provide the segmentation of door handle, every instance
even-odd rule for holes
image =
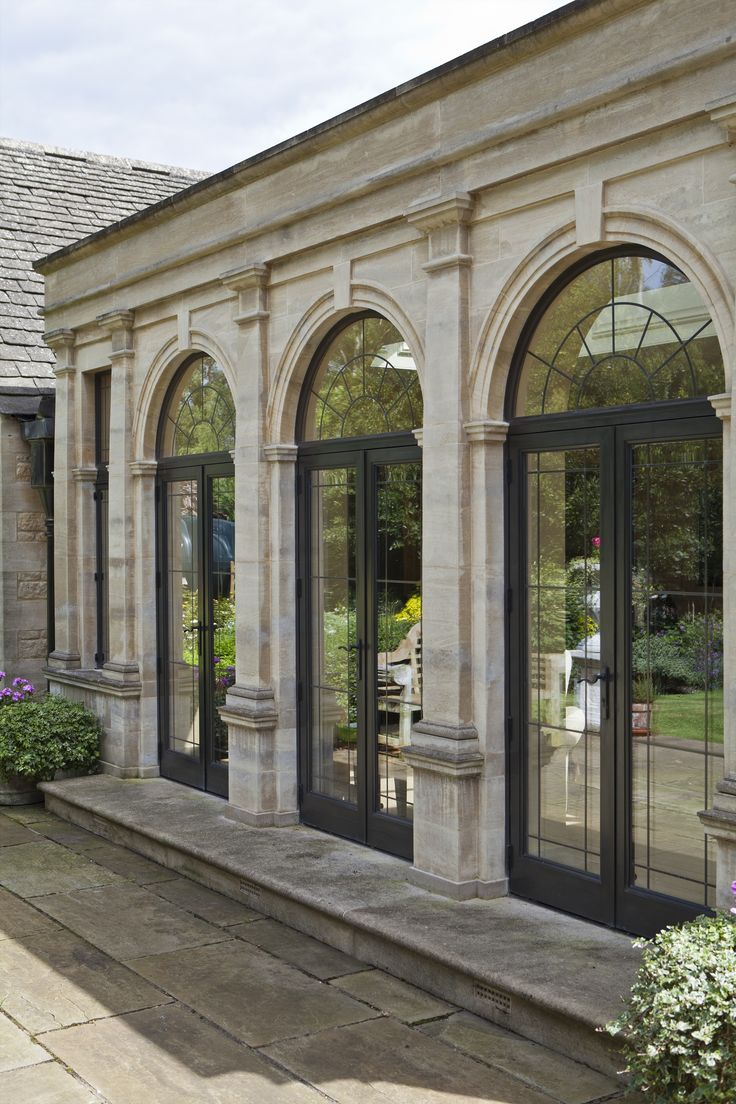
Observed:
[[[602,710],[604,718],[608,719],[610,715],[610,686],[612,675],[608,665],[599,671],[596,675],[591,678],[583,677],[576,679],[577,684],[585,683],[591,686],[598,682],[603,683],[602,700]]]
[[[357,653],[358,671],[358,680],[361,681],[363,676],[362,673],[362,666],[363,644],[359,639],[357,642],[349,644],[345,646],[339,646],[339,650],[344,650],[349,654],[354,651]]]

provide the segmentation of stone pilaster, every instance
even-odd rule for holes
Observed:
[[[111,343],[110,447],[108,505],[108,569],[109,657],[103,666],[107,677],[122,682],[138,682],[139,672],[135,644],[137,616],[135,585],[135,552],[131,519],[133,515],[133,498],[130,465],[132,458],[132,381],[134,362],[133,327],[134,317],[133,311],[120,309],[109,312],[97,318],[99,326],[110,334]]]
[[[55,562],[54,577],[56,615],[55,626],[55,649],[48,657],[49,667],[60,670],[78,668],[80,664],[78,589],[79,533],[77,521],[77,489],[73,475],[79,453],[75,417],[77,374],[74,355],[75,333],[70,329],[58,329],[44,334],[44,340],[56,356],[54,479]]]
[[[96,634],[96,594],[94,586],[89,583],[95,576],[96,529],[95,520],[94,483],[97,476],[96,468],[88,466],[81,466],[73,469],[72,476],[76,485],[76,510],[78,537],[78,571],[81,582],[79,592],[78,612],[79,624],[79,642],[82,668],[90,668],[95,666]]]
[[[736,578],[736,511],[733,496],[736,491],[736,457],[734,453],[731,419],[732,411],[732,395],[724,394],[710,397],[710,401],[723,425],[723,566],[724,646],[723,678],[724,688],[724,777],[717,782],[711,807],[699,814],[706,833],[715,838],[717,850],[716,889],[716,906],[724,909],[734,905],[730,887],[736,876]]]
[[[257,825],[292,823],[297,819],[294,803],[285,806],[280,779],[279,719],[272,680],[271,535],[271,469],[264,452],[264,430],[268,380],[268,266],[253,264],[222,274],[222,283],[238,295],[233,320],[240,332],[236,370],[236,443],[233,455],[235,471],[235,504],[236,683],[229,689],[225,706],[220,711],[229,731],[229,802],[240,818]]]
[[[468,284],[470,263],[468,238],[472,199],[468,194],[455,194],[415,205],[407,212],[407,220],[426,236],[428,245],[426,326],[424,387],[423,466],[423,582],[422,621],[423,659],[423,719],[414,726],[405,758],[414,771],[415,805],[413,878],[420,884],[455,897],[470,897],[479,894],[479,782],[483,761],[473,715],[471,655],[470,520],[470,451],[463,426],[468,359]]]
[[[134,460],[129,465],[133,505],[133,533],[134,587],[138,609],[148,611],[155,611],[157,602],[156,581],[157,566],[156,555],[156,519],[155,482],[157,463],[153,460]],[[157,777],[159,770],[158,728],[157,625],[155,616],[141,616],[136,618],[134,629],[135,653],[138,661],[140,685],[139,721],[139,736],[135,753],[139,777]]]

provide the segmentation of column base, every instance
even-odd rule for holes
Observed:
[[[736,775],[729,775],[716,785],[716,791],[712,807],[698,814],[706,833],[715,839],[717,851],[716,866],[716,909],[727,910],[734,906],[734,896],[730,888],[736,875]]]
[[[289,740],[289,733],[278,729],[279,716],[271,689],[261,687],[250,688],[236,685],[228,690],[227,704],[218,711],[229,727],[229,815],[253,826],[272,827],[298,823],[296,775],[296,740]]]
[[[411,883],[421,888],[447,898],[462,901],[477,898],[489,900],[508,895],[508,882],[506,878],[492,882],[473,879],[462,882],[451,881],[447,878],[411,867],[407,878]]]

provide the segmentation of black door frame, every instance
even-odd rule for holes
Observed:
[[[413,858],[413,824],[373,809],[377,786],[377,673],[376,573],[377,551],[376,498],[376,469],[386,463],[422,463],[421,449],[410,432],[328,441],[308,442],[300,445],[297,472],[297,585],[299,781],[300,816],[304,823],[408,859]],[[331,467],[354,467],[356,471],[356,634],[360,633],[357,748],[358,802],[356,807],[310,789],[310,750],[311,682],[310,674],[311,606],[309,563],[311,508],[309,491],[311,472]]]
[[[631,741],[624,734],[625,719],[631,715],[630,684],[630,635],[627,614],[630,604],[631,546],[631,445],[647,441],[721,437],[722,427],[707,399],[598,410],[582,413],[519,418],[511,422],[507,447],[506,529],[507,535],[507,585],[511,612],[507,620],[507,772],[509,880],[512,893],[607,925],[649,936],[668,924],[690,919],[708,910],[685,901],[633,887],[630,876]],[[601,513],[601,545],[614,553],[601,560],[601,626],[609,628],[601,655],[601,667],[608,665],[613,673],[608,739],[601,733],[601,879],[549,861],[537,859],[525,852],[526,797],[525,792],[526,611],[523,582],[526,576],[526,495],[523,454],[538,449],[601,445],[601,500],[611,505]]]
[[[212,759],[214,731],[214,661],[212,530],[212,482],[216,477],[234,477],[234,465],[228,454],[215,453],[159,461],[156,484],[157,532],[157,619],[158,731],[159,759],[162,776],[224,798],[228,798],[228,767]],[[196,481],[198,489],[198,532],[200,616],[206,619],[199,630],[199,758],[195,759],[170,750],[166,745],[169,728],[168,657],[168,628],[167,561],[170,537],[166,517],[166,484],[187,479]]]

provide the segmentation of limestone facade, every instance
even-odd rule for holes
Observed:
[[[514,351],[529,313],[553,281],[577,260],[614,245],[642,246],[665,256],[689,276],[712,316],[725,363],[726,391],[716,405],[724,426],[726,771],[705,824],[718,838],[720,903],[736,871],[736,525],[732,504],[736,458],[730,431],[736,273],[736,73],[732,13],[724,0],[701,0],[696,21],[686,0],[585,0],[454,62],[45,259],[47,340],[56,353],[56,646],[47,670],[52,687],[85,698],[105,720],[104,769],[121,777],[150,777],[158,771],[156,592],[156,439],[165,394],[181,363],[196,350],[212,356],[224,371],[238,408],[235,450],[237,671],[223,714],[231,730],[230,802],[251,824],[282,825],[298,820],[295,471],[299,396],[315,350],[337,322],[368,308],[392,321],[410,348],[422,383],[424,719],[414,727],[409,758],[415,774],[414,872],[420,883],[461,898],[506,893],[505,437],[507,385]],[[82,475],[93,468],[94,374],[113,371],[109,506],[110,657],[101,671],[94,671],[95,593],[89,582],[90,487]]]

